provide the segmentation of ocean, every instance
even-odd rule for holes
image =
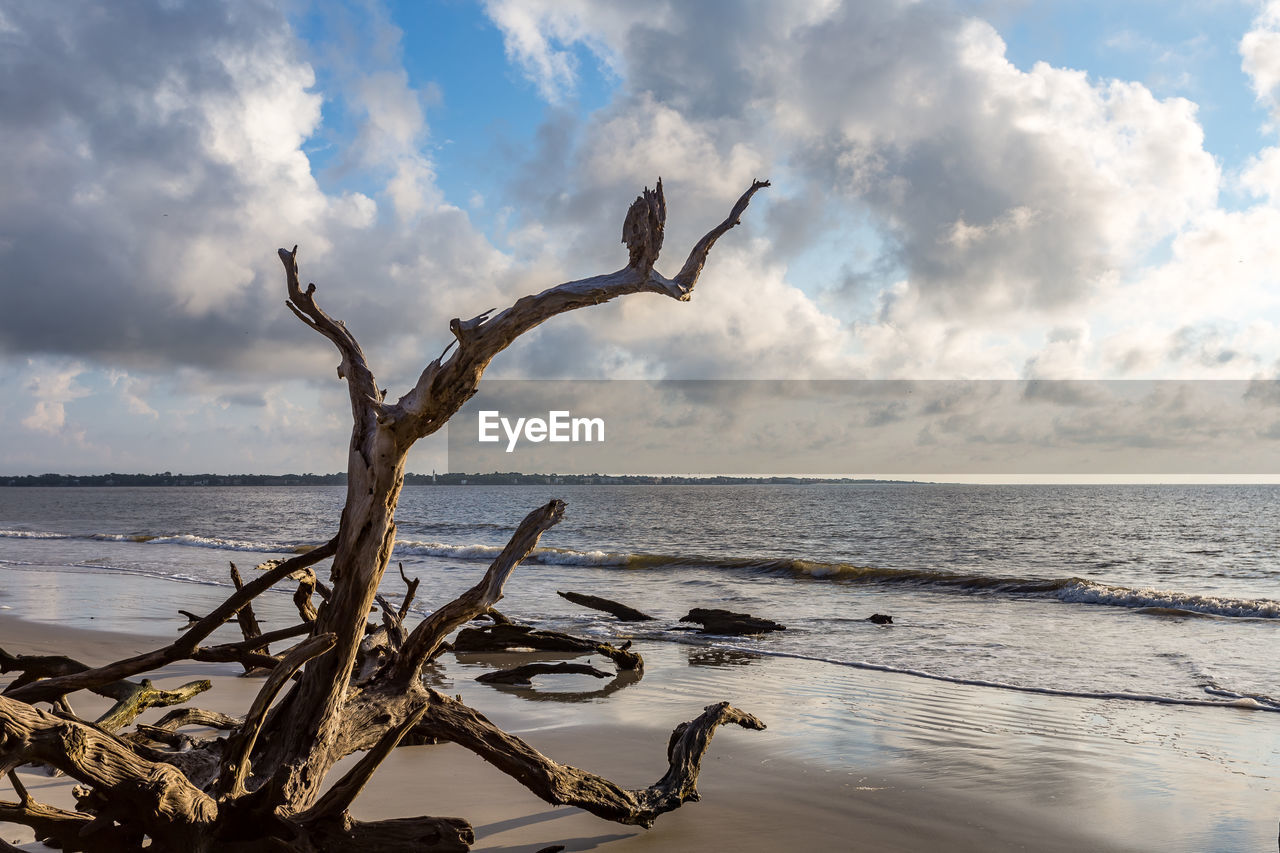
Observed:
[[[478,684],[474,677],[506,663],[497,655],[448,655],[427,676],[438,689],[460,695],[508,730],[538,739],[549,730],[656,731],[656,739],[712,701],[725,699],[766,719],[768,731],[744,738],[764,751],[754,764],[767,779],[772,761],[791,762],[854,804],[883,790],[937,791],[987,805],[1001,802],[1066,830],[1092,833],[1101,849],[1207,851],[1274,849],[1280,771],[1280,680],[1273,666],[1280,633],[1280,542],[1274,523],[1280,486],[1003,486],[879,484],[798,486],[408,486],[401,496],[395,561],[422,582],[414,610],[423,615],[474,584],[524,515],[554,496],[568,502],[564,521],[544,535],[540,550],[513,574],[500,609],[519,620],[603,639],[632,639],[647,661],[643,680],[626,673],[604,683],[583,674],[542,679],[533,688]],[[255,564],[321,543],[333,535],[345,493],[341,487],[211,487],[207,488],[0,488],[0,611],[51,625],[144,634],[163,645],[187,624],[177,609],[206,613],[229,592],[228,561],[248,576]],[[677,621],[692,607],[725,607],[782,622],[788,630],[754,637],[703,637]],[[601,595],[648,612],[656,621],[628,625],[560,599],[557,590]],[[265,631],[297,620],[287,586],[254,602]],[[404,585],[393,565],[382,589],[398,602]],[[206,671],[198,667],[173,674],[177,684]],[[867,621],[875,613],[893,616],[892,626]],[[216,640],[239,639],[233,623]]]
[[[513,617],[579,634],[696,645],[732,653],[799,658],[1008,690],[1163,703],[1230,705],[1280,712],[1280,679],[1273,666],[1280,629],[1280,532],[1276,525],[1280,486],[1141,485],[1069,486],[884,484],[792,486],[491,486],[407,487],[401,496],[395,561],[423,582],[415,611],[428,612],[474,583],[526,513],[553,496],[567,500],[565,520],[543,536],[540,550],[511,578],[502,608]],[[323,542],[335,531],[345,490],[338,488],[0,488],[0,573],[65,566],[77,571],[147,575],[190,584],[227,585],[229,559],[246,571],[255,563]],[[782,622],[787,631],[753,637],[714,638],[673,630],[692,607],[725,607]],[[630,626],[563,601],[557,589],[615,598],[658,618]],[[393,566],[383,590],[396,600],[404,588]],[[875,613],[893,616],[889,627],[867,621]],[[182,624],[175,612],[147,616]]]

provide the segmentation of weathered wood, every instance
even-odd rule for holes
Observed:
[[[699,799],[696,786],[701,760],[718,726],[732,724],[750,729],[765,730],[762,721],[725,703],[706,706],[702,715],[675,728],[668,744],[668,770],[658,782],[644,789],[626,789],[598,775],[553,761],[517,737],[502,731],[473,709],[436,691],[430,691],[431,704],[419,727],[440,738],[467,748],[500,770],[519,780],[525,787],[549,803],[573,805],[605,819],[629,825],[649,827],[659,815],[679,807],[683,802]]]
[[[697,623],[703,625],[698,633],[724,635],[744,635],[786,630],[785,626],[767,619],[721,609],[695,608],[678,621]]]
[[[279,691],[298,669],[311,660],[335,647],[336,638],[331,634],[322,634],[310,638],[297,646],[285,656],[263,685],[251,706],[244,723],[229,740],[222,762],[222,769],[216,790],[223,798],[234,799],[244,792],[244,783],[249,771],[249,756],[257,739],[267,712]]]
[[[396,540],[395,516],[407,454],[416,440],[439,430],[475,392],[488,363],[522,334],[555,315],[644,291],[688,301],[712,246],[739,218],[764,181],[756,181],[736,202],[728,217],[695,244],[678,275],[667,279],[654,269],[664,242],[666,203],[661,184],[643,193],[629,209],[622,229],[629,263],[619,271],[557,285],[518,300],[507,309],[449,323],[455,342],[423,370],[414,386],[393,403],[387,401],[355,336],[315,302],[315,285],[300,285],[297,249],[281,251],[290,311],[336,346],[352,409],[346,499],[337,536],[309,553],[261,564],[259,576],[246,583],[233,566],[234,593],[205,617],[190,614],[191,623],[173,644],[103,666],[89,667],[67,658],[30,661],[0,699],[0,771],[30,762],[51,765],[86,784],[76,791],[78,813],[38,816],[28,797],[8,812],[24,822],[71,828],[95,850],[122,843],[185,852],[290,850],[296,853],[346,853],[357,850],[466,850],[474,839],[468,822],[452,818],[419,817],[366,823],[353,820],[346,808],[396,743],[452,739],[511,775],[550,802],[575,804],[607,819],[648,827],[657,815],[695,798],[698,764],[715,727],[728,723],[763,729],[759,721],[722,703],[677,730],[669,744],[669,773],[654,786],[633,790],[550,760],[465,706],[423,686],[419,673],[452,632],[483,613],[497,623],[484,632],[487,647],[532,646],[609,656],[631,682],[639,678],[643,658],[628,649],[506,623],[494,609],[508,577],[564,512],[556,500],[528,515],[479,583],[405,634],[403,624],[418,585],[400,571],[408,590],[398,609],[383,599],[384,626],[371,634],[367,622]],[[190,708],[167,715],[155,726],[143,726],[126,740],[76,718],[66,697],[79,689],[118,694],[127,707],[103,720],[113,726],[163,692],[126,679],[185,659],[234,661],[273,668],[243,722]],[[255,597],[286,577],[298,582],[294,600],[304,624],[263,635],[250,606]],[[327,775],[339,759],[361,749],[368,753],[322,797]],[[202,647],[206,637],[235,616],[245,641]],[[229,738],[192,737],[176,731],[184,725],[232,726]],[[269,654],[268,642],[310,634],[282,659]],[[328,586],[310,568],[332,557]],[[54,702],[58,715],[37,710],[33,702]],[[0,667],[25,662],[0,652]],[[297,682],[275,703],[291,678]],[[590,669],[570,664],[556,671]]]
[[[350,853],[354,851],[377,851],[381,853],[465,853],[475,841],[471,825],[463,819],[428,817],[404,818],[372,822],[360,822],[345,814],[341,819],[319,823],[310,827],[309,840],[318,853]]]
[[[170,765],[146,760],[119,739],[93,726],[58,717],[11,698],[0,696],[0,770],[6,771],[31,761],[52,766],[100,791],[121,807],[129,809],[152,838],[170,849],[199,848],[195,840],[211,828],[217,818],[217,804],[202,791],[192,786],[179,770]]]
[[[480,582],[451,602],[436,610],[413,631],[404,645],[398,666],[398,674],[405,678],[416,678],[422,666],[451,632],[476,616],[486,612],[503,597],[505,583],[514,570],[536,546],[540,536],[563,518],[565,505],[563,501],[554,500],[525,516],[505,547],[495,559]]]
[[[311,626],[304,623],[267,633],[255,638],[214,646],[197,648],[190,655],[190,659],[205,662],[238,662],[243,665],[261,669],[275,668],[280,658],[256,651],[256,649],[281,640],[294,638],[307,634],[311,631]]]
[[[479,675],[475,680],[482,683],[521,684],[530,684],[533,677],[545,674],[585,674],[600,678],[610,678],[613,674],[598,669],[589,665],[568,663],[532,663],[509,669],[500,670]]]
[[[20,803],[0,802],[0,823],[22,824],[33,830],[37,841],[52,842],[49,846],[71,853],[82,851],[103,851],[107,853],[132,853],[139,847],[130,833],[117,832],[96,834],[92,839],[82,837],[80,832],[93,822],[93,818],[89,815],[54,807],[23,796]],[[0,850],[21,851],[21,848],[6,844]]]
[[[530,626],[500,623],[483,628],[463,628],[454,639],[455,652],[489,652],[525,648],[547,651],[571,652],[579,654],[601,654],[611,659],[620,669],[639,670],[643,668],[643,658],[637,653],[629,651],[630,642],[618,647],[598,641],[583,639],[559,632],[546,630],[536,630]]]
[[[399,563],[398,566],[400,575],[406,586],[406,592],[398,612],[398,616],[401,621],[405,619],[416,595],[420,582],[419,578],[410,579],[405,573],[403,563]]]
[[[66,656],[56,655],[13,655],[0,648],[0,673],[19,672],[18,677],[5,688],[4,693],[9,694],[28,684],[43,678],[50,678],[88,670],[88,666]]]
[[[423,705],[385,733],[371,750],[307,811],[297,816],[297,822],[304,824],[318,820],[331,818],[345,813],[381,763],[419,721],[428,709]]]
[[[239,728],[245,720],[219,712],[195,708],[184,708],[169,712],[154,724],[154,727],[165,729],[172,731],[190,725],[229,730]]]
[[[622,621],[634,622],[643,621],[653,621],[654,617],[648,615],[627,605],[597,596],[572,592],[557,591],[557,595],[571,602],[581,606],[602,611],[613,615]]]
[[[51,701],[70,692],[97,687],[139,673],[154,670],[173,662],[192,657],[200,642],[229,619],[246,603],[298,569],[312,565],[335,553],[337,542],[336,538],[310,552],[282,562],[245,585],[169,646],[100,667],[44,679],[7,692],[14,698],[26,702]]]
[[[252,606],[252,602],[248,601],[237,611],[236,616],[245,640],[250,640],[260,636],[262,632]],[[234,562],[230,562],[230,575],[236,590],[241,591],[244,586],[243,580]]]
[[[116,700],[115,704],[96,721],[96,725],[107,731],[115,732],[127,725],[143,712],[151,707],[165,707],[183,703],[211,687],[211,682],[206,679],[190,682],[172,691],[156,689],[148,678],[138,682],[122,680],[96,686],[92,690],[99,695]],[[6,694],[14,693],[18,688],[42,678],[61,676],[89,671],[90,667],[82,662],[63,656],[47,656],[11,655],[0,649],[0,672],[20,671],[20,676],[5,690]],[[66,714],[74,715],[64,697],[60,697],[53,703]]]
[[[243,638],[248,641],[259,637],[263,634],[250,600],[236,612],[237,621],[241,629]],[[230,562],[230,575],[234,586],[237,591],[242,590],[244,585],[243,580],[234,562]],[[245,674],[256,674],[262,671],[261,667],[248,660],[241,661]],[[262,647],[263,653],[269,656],[269,648],[265,643]]]
[[[210,680],[204,679],[187,683],[172,691],[155,688],[149,679],[143,679],[140,683],[120,682],[115,684],[129,689],[112,691],[111,696],[117,699],[117,703],[95,721],[98,726],[109,732],[117,732],[149,708],[171,706],[184,703],[213,686]]]
[[[313,571],[309,569],[302,572],[295,573],[292,577],[298,580],[298,586],[293,595],[293,601],[304,623],[309,625],[315,622],[319,612],[312,601],[312,597],[316,590],[319,583]]]

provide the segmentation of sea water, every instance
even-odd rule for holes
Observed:
[[[768,720],[762,748],[848,785],[942,785],[963,795],[1037,809],[1064,826],[1091,826],[1098,838],[1124,849],[1244,851],[1273,848],[1280,771],[1280,688],[1273,663],[1280,629],[1275,486],[996,486],[936,485],[706,486],[549,486],[407,487],[401,497],[394,559],[422,583],[413,610],[421,616],[474,584],[526,513],[555,496],[568,502],[564,521],[544,535],[539,550],[511,576],[501,608],[515,618],[581,635],[634,640],[647,661],[645,679],[568,676],[529,688],[479,685],[472,679],[501,662],[460,654],[427,674],[438,689],[460,694],[514,733],[564,725],[657,726],[658,733],[715,699],[728,699]],[[229,592],[228,560],[248,576],[256,563],[306,550],[332,537],[344,498],[343,488],[0,488],[0,606],[28,619],[173,637],[187,622],[177,609],[206,613]],[[754,637],[704,637],[678,621],[691,607],[725,607],[780,621],[788,630]],[[605,596],[647,611],[655,621],[631,624],[567,603],[557,589]],[[297,620],[286,584],[254,603],[268,631]],[[393,566],[382,589],[398,602],[405,586]],[[867,621],[874,612],[893,616],[892,626]],[[239,638],[232,624],[215,641]]]
[[[1232,704],[1280,712],[1280,676],[1273,665],[1280,635],[1280,486],[1071,486],[886,484],[790,486],[422,486],[403,489],[394,559],[422,581],[414,611],[426,613],[475,583],[524,515],[553,496],[568,502],[564,521],[543,536],[539,550],[512,576],[502,608],[515,618],[581,634],[700,645],[751,654],[803,658],[1009,690],[1193,704]],[[69,565],[84,571],[148,574],[195,584],[229,584],[227,560],[246,570],[256,562],[304,550],[333,536],[344,496],[344,488],[221,487],[217,488],[0,488],[0,573]],[[708,637],[681,630],[679,619],[692,607],[722,607],[780,621],[788,630],[754,637]],[[606,596],[648,612],[656,621],[628,625],[558,598],[557,589]],[[392,570],[383,591],[397,599],[404,585]],[[867,621],[875,613],[893,616],[892,626]]]

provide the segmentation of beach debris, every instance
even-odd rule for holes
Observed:
[[[489,652],[528,648],[543,651],[568,652],[579,654],[601,654],[612,660],[619,669],[642,670],[644,665],[642,655],[629,651],[630,641],[619,647],[599,641],[580,638],[557,631],[535,629],[531,626],[514,624],[509,622],[491,625],[484,628],[465,628],[459,631],[454,641],[455,652]]]
[[[476,681],[483,683],[530,684],[534,676],[548,674],[584,674],[599,678],[609,678],[614,675],[586,664],[562,662],[558,663],[532,663],[509,669],[500,670],[483,674],[477,677]]]
[[[698,633],[724,635],[747,635],[786,630],[785,626],[770,620],[743,613],[738,613],[722,609],[694,608],[678,621],[697,623],[703,625]]]
[[[178,705],[211,688],[212,684],[207,678],[187,683],[173,690],[163,690],[155,687],[149,678],[138,682],[120,679],[91,688],[92,692],[115,701],[114,705],[94,721],[94,725],[108,732],[120,730],[149,708]],[[12,655],[0,648],[0,672],[18,671],[20,675],[3,691],[8,694],[43,679],[74,675],[91,670],[86,664],[65,656]],[[60,712],[75,717],[65,695],[49,700]]]
[[[199,622],[203,617],[183,609],[178,609],[177,612],[188,619],[188,623],[181,628],[178,628],[179,632],[185,631],[186,629]]]
[[[622,825],[649,827],[661,815],[699,797],[696,785],[702,760],[716,730],[724,724],[762,731],[764,722],[721,701],[674,729],[668,743],[666,772],[652,785],[634,790],[554,760],[423,681],[424,669],[452,635],[478,637],[485,648],[536,647],[606,655],[622,670],[612,683],[634,683],[644,662],[631,649],[512,624],[458,630],[502,601],[509,577],[564,515],[565,503],[555,499],[528,512],[476,584],[405,631],[409,593],[398,609],[376,599],[396,541],[396,514],[406,458],[415,442],[442,429],[475,393],[487,365],[521,335],[561,313],[645,291],[687,303],[715,243],[739,223],[754,195],[770,183],[756,180],[738,199],[725,219],[700,238],[672,279],[654,272],[665,228],[666,207],[661,181],[630,204],[622,228],[630,263],[620,270],[551,287],[496,311],[449,323],[454,339],[399,399],[388,399],[351,329],[318,306],[315,285],[300,283],[297,247],[279,250],[287,287],[287,306],[306,326],[331,341],[340,356],[337,373],[347,386],[352,416],[345,501],[334,537],[312,550],[263,563],[251,581],[232,575],[237,588],[207,615],[194,619],[172,644],[93,668],[74,661],[39,676],[30,668],[0,695],[0,764],[10,768],[31,762],[52,767],[82,782],[74,812],[25,802],[4,817],[30,827],[38,839],[60,849],[133,850],[144,848],[189,851],[281,849],[343,853],[370,850],[467,851],[475,841],[473,827],[464,819],[417,816],[362,822],[348,809],[386,758],[401,744],[443,740],[464,747],[550,803],[573,806]],[[73,713],[66,697],[79,690],[109,693],[123,682],[131,705],[108,725],[129,717],[148,691],[167,702],[145,679],[135,687],[124,680],[186,660],[256,664],[271,670],[243,718],[222,737],[198,739],[144,728],[128,741]],[[300,624],[264,634],[249,608],[256,597],[288,579],[297,582]],[[239,620],[244,640],[209,647],[201,644],[233,618]],[[279,656],[267,653],[268,645],[292,637],[305,638]],[[331,558],[326,587],[311,568]],[[368,621],[376,602],[384,613],[381,627]],[[195,682],[174,692],[200,692],[206,683]],[[25,662],[9,654],[0,658],[6,666]],[[62,710],[50,714],[34,704],[48,703]],[[382,631],[378,640],[364,647],[365,636]]]
[[[870,616],[867,621],[871,622],[878,625],[882,625],[893,624],[893,620],[892,616],[877,613]]]
[[[571,602],[581,606],[602,611],[613,615],[622,621],[632,622],[647,621],[654,621],[654,617],[648,615],[624,604],[597,596],[572,592],[557,591],[557,595]]]
[[[243,639],[247,641],[255,639],[263,634],[250,601],[236,612],[237,622],[241,629]],[[237,591],[243,589],[244,583],[235,563],[230,561],[230,575],[234,586]],[[245,676],[260,676],[265,674],[270,670],[242,661]],[[268,645],[264,644],[260,649],[263,654],[270,654]]]

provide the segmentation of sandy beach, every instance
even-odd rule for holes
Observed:
[[[604,683],[582,675],[540,680],[534,688],[493,688],[473,681],[476,675],[525,655],[446,656],[429,676],[438,688],[464,699],[550,756],[639,788],[662,774],[664,744],[671,728],[713,701],[727,699],[767,721],[767,732],[721,729],[705,761],[699,785],[704,799],[663,817],[651,831],[607,823],[574,808],[549,806],[479,759],[452,745],[399,748],[352,809],[357,817],[370,819],[426,814],[467,817],[475,827],[477,850],[533,852],[556,843],[570,850],[634,851],[772,850],[1258,850],[1275,844],[1274,778],[1260,778],[1258,768],[1273,762],[1280,736],[1280,715],[1230,708],[1203,709],[1028,695],[781,658],[735,654],[672,643],[643,645],[647,663],[643,680]],[[48,571],[11,572],[0,612],[0,646],[11,653],[66,654],[94,664],[164,645],[183,621],[159,616],[167,605],[220,594],[217,589],[136,576]],[[236,714],[246,709],[259,682],[238,677],[238,666],[185,663],[168,666],[155,681],[169,688],[201,676],[214,678],[215,687],[192,704]],[[50,608],[40,622],[21,619],[24,599],[75,586],[74,601],[145,599],[157,616],[141,623],[123,607],[100,611],[94,621],[69,610],[63,620]],[[38,799],[69,805],[69,781],[23,770],[27,785]],[[71,704],[86,717],[106,701],[77,694]],[[1200,741],[1237,760],[1207,760],[1197,754]],[[22,828],[5,825],[4,840],[31,840]]]

